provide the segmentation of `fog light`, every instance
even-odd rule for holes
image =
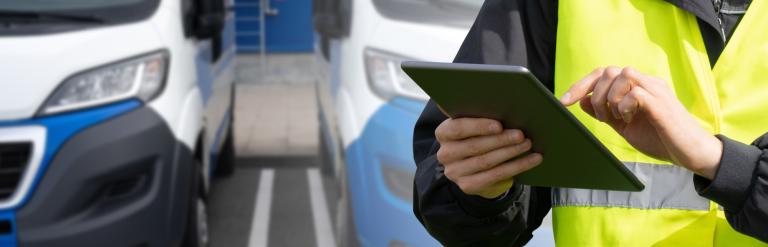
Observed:
[[[384,179],[386,185],[390,192],[391,192],[398,197],[412,204],[413,189],[414,173],[403,169],[399,169],[390,165],[382,164],[381,167],[382,175]]]

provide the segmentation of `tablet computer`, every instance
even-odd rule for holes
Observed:
[[[402,62],[402,68],[432,99],[450,118],[474,117],[487,118],[499,120],[506,129],[521,129],[533,144],[532,151],[542,154],[544,158],[542,164],[515,177],[515,181],[524,184],[540,186],[630,191],[642,191],[645,185],[596,138],[524,67],[514,66],[446,63],[422,62]]]

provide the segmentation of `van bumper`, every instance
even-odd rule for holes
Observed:
[[[196,175],[192,151],[176,139],[168,125],[154,110],[141,106],[82,129],[63,142],[54,152],[45,169],[39,171],[37,186],[30,191],[27,202],[15,210],[16,235],[18,244],[22,246],[179,246],[183,233]],[[47,126],[49,139],[56,134],[57,129]]]
[[[360,137],[354,141],[346,148],[349,188],[351,192],[356,229],[363,246],[440,246],[416,219],[412,210],[413,175],[416,167],[413,160],[412,147],[413,128],[425,103],[407,99],[396,98],[380,107],[368,120]]]

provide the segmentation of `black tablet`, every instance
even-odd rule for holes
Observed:
[[[515,177],[515,181],[524,184],[540,186],[631,191],[641,191],[645,186],[597,139],[524,67],[514,66],[421,62],[402,62],[402,68],[451,118],[476,117],[495,119],[500,121],[506,129],[521,129],[533,144],[532,151],[543,154],[543,163],[537,167]]]

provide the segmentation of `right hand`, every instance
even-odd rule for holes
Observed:
[[[440,148],[437,152],[437,159],[444,167],[444,173],[447,178],[452,181],[466,194],[479,196],[489,199],[498,198],[513,186],[513,177],[538,165],[542,162],[543,156],[537,153],[533,153],[522,156],[520,155],[530,150],[532,145],[531,140],[526,138],[521,130],[511,129],[503,129],[501,123],[495,120],[480,118],[461,118],[453,119],[449,118],[441,123],[435,131],[436,138],[440,144]]]

